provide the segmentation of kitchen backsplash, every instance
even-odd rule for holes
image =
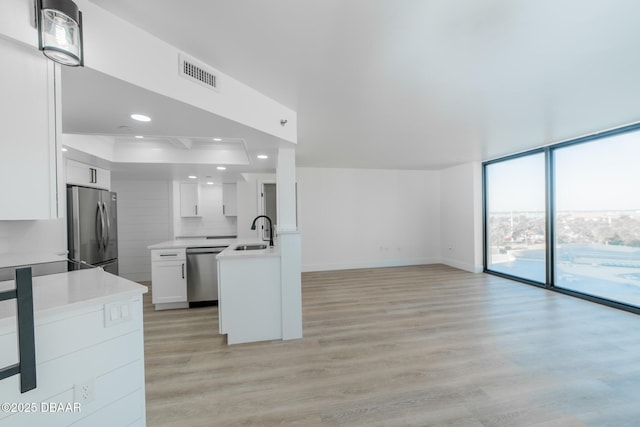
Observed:
[[[67,245],[66,234],[66,219],[61,219],[47,220],[0,221],[0,267],[55,261],[66,258]]]

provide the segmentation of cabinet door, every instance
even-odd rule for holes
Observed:
[[[110,190],[110,171],[90,165],[67,159],[65,163],[66,175],[66,183],[76,185]]]
[[[66,183],[70,184],[86,186],[93,181],[93,169],[88,166],[88,165],[70,160],[65,160],[65,167]]]
[[[110,171],[105,169],[95,167],[96,172],[95,173],[96,177],[95,181],[95,187],[104,189],[109,190],[111,189],[110,184]]]
[[[180,213],[181,217],[197,217],[201,216],[199,203],[200,193],[199,184],[195,183],[180,183]]]
[[[186,269],[186,260],[178,260],[176,261],[162,261],[152,262],[152,300],[153,304],[157,304],[179,302],[187,302]]]
[[[218,308],[219,330],[219,334],[226,334],[227,332],[225,320],[223,312],[223,304],[221,280],[221,271],[223,264],[220,260],[217,260],[217,276],[218,298]]]
[[[228,184],[223,184],[223,215],[228,216],[237,216],[237,186],[233,182]]]
[[[2,147],[0,151],[0,220],[41,219],[57,218],[57,169],[58,153],[56,147],[56,110],[55,65],[34,48],[0,38],[0,55],[2,62],[0,69],[0,111],[2,138]]]

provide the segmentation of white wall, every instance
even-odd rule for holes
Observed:
[[[175,202],[173,209],[174,237],[205,236],[228,236],[237,234],[236,217],[227,217],[223,215],[222,184],[210,185],[200,185],[200,206],[199,208],[201,216],[196,218],[182,218],[180,215],[179,195],[180,187],[180,182],[174,180],[173,187],[173,193]]]
[[[481,163],[468,163],[440,171],[441,217],[440,227],[441,231],[441,244],[440,249],[443,263],[458,268],[473,272],[482,272],[482,214],[481,197],[482,193],[481,182]]]
[[[151,281],[151,265],[150,252],[146,246],[168,240],[172,238],[172,181],[136,181],[112,179],[112,190],[118,193],[118,232],[119,254],[119,275],[125,278],[136,281]]]
[[[298,183],[299,211],[299,228],[302,233],[302,270],[307,271],[438,263],[440,256],[440,174],[436,171],[413,171],[313,168],[298,168],[296,174]]]

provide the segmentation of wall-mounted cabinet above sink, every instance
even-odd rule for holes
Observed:
[[[180,183],[180,217],[199,217],[202,215],[200,205],[200,189],[198,183]]]
[[[224,183],[223,186],[223,215],[228,216],[237,216],[237,185],[234,183]]]

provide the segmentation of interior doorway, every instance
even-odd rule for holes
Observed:
[[[270,182],[262,182],[260,190],[261,204],[260,202],[261,214],[269,217],[273,222],[274,231],[277,223],[277,192],[276,183]],[[266,222],[262,221],[261,238],[266,241],[270,240],[271,236],[270,235],[271,231],[265,226]]]

